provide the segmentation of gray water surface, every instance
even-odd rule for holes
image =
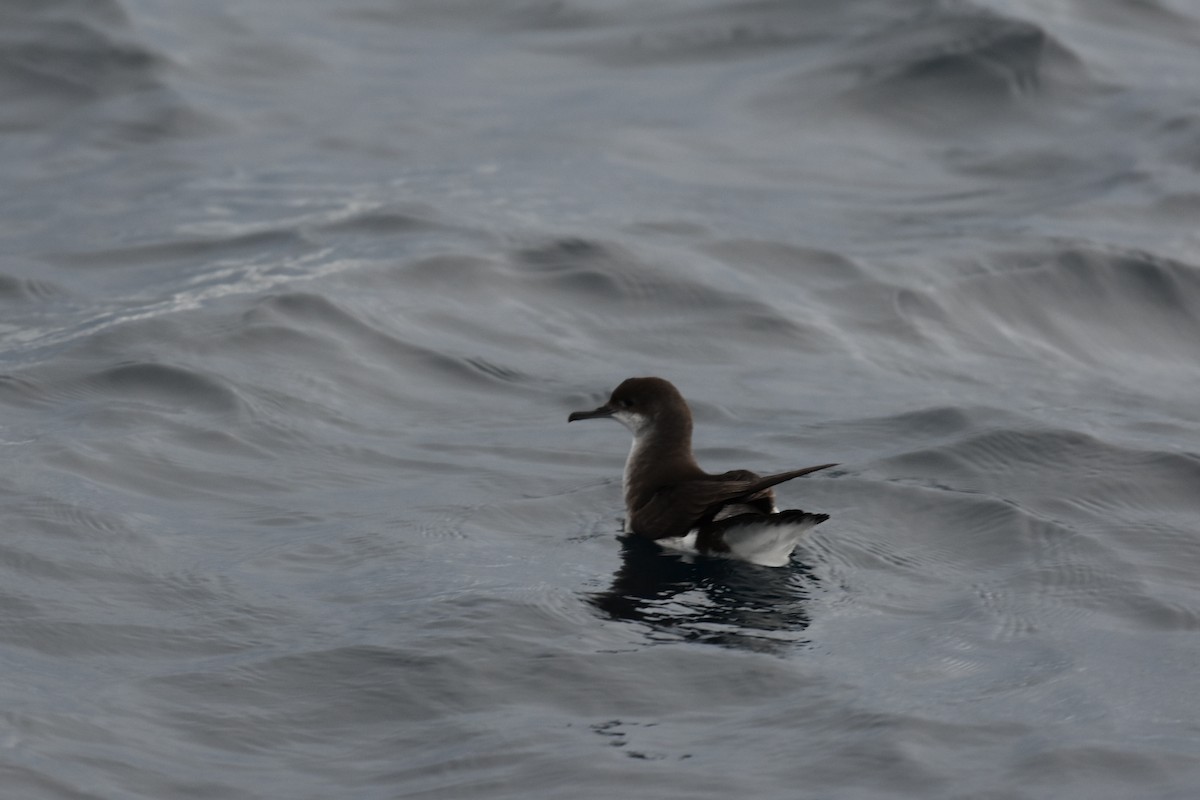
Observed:
[[[334,0],[22,0],[0,8],[0,646],[0,794],[16,798],[1054,798],[1193,798],[1200,779],[1200,12],[1189,2],[989,0],[628,1]],[[710,470],[778,471],[834,460],[842,466],[780,487],[781,503],[832,515],[781,569],[675,556],[620,538],[625,430],[602,422],[566,427],[567,412],[596,405],[623,377],[648,374],[672,379],[694,405],[699,461]]]

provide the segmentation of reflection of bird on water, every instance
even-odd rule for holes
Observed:
[[[726,559],[698,558],[665,553],[651,541],[637,536],[622,537],[622,562],[607,590],[590,596],[587,602],[613,618],[647,624],[657,637],[673,640],[701,641],[730,647],[771,651],[786,645],[805,642],[802,632],[810,622],[804,606],[809,596],[808,585],[816,580],[807,567],[794,561],[795,569],[775,570]]]

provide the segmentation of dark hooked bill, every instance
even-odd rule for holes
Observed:
[[[590,411],[580,411],[572,412],[568,418],[568,422],[579,420],[598,418],[611,417],[615,412],[615,410],[606,404]]]

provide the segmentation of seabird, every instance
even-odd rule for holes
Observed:
[[[827,519],[829,515],[796,509],[778,510],[771,486],[836,465],[825,464],[763,476],[745,469],[710,475],[700,468],[692,454],[692,414],[682,395],[669,381],[656,377],[628,378],[613,391],[608,401],[594,410],[570,413],[568,421],[598,418],[615,418],[633,433],[633,442],[624,470],[623,483],[627,531],[670,548],[741,559],[765,566],[786,566],[800,536]]]

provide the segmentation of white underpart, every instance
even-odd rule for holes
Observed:
[[[802,537],[816,525],[811,522],[781,525],[777,524],[764,524],[756,519],[727,529],[722,536],[731,551],[727,553],[709,553],[708,555],[746,561],[762,566],[781,567],[790,563],[790,557]],[[697,531],[693,530],[683,537],[675,537],[655,540],[661,546],[684,553],[696,554]],[[715,517],[716,521],[745,513],[761,513],[759,509],[746,505],[732,504],[723,508]],[[772,512],[777,513],[779,508],[773,507]]]
[[[815,526],[815,522],[806,522],[787,524],[764,525],[760,522],[750,522],[744,525],[735,526],[725,531],[723,537],[730,550],[729,557],[741,559],[764,566],[777,567],[786,566],[800,539]]]
[[[802,537],[816,525],[812,522],[767,525],[757,521],[751,521],[743,525],[735,526],[725,531],[723,537],[730,549],[729,553],[710,553],[710,555],[745,561],[762,566],[781,567],[790,563],[790,557]],[[696,531],[691,531],[687,536],[656,540],[657,544],[666,548],[686,553],[696,553]]]

